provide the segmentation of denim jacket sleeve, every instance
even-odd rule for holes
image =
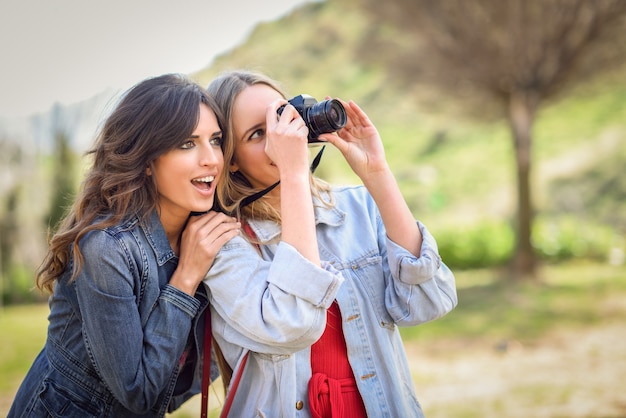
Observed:
[[[140,315],[138,306],[145,290],[143,284],[148,280],[165,280],[163,271],[158,271],[156,261],[151,261],[149,253],[133,254],[121,239],[105,231],[92,231],[80,243],[84,261],[81,272],[74,282],[82,316],[84,341],[94,366],[109,389],[121,404],[130,410],[139,413],[147,413],[158,400],[160,394],[172,384],[172,376],[184,349],[194,316],[200,307],[200,301],[169,285],[164,286],[146,318]]]
[[[214,331],[220,333],[227,341],[259,353],[286,354],[300,350],[314,343],[322,335],[326,322],[326,310],[334,299],[343,279],[340,273],[330,265],[316,266],[300,255],[295,248],[284,242],[279,242],[273,261],[264,261],[253,246],[242,237],[235,237],[221,249],[205,279],[205,283],[210,290],[211,306],[220,318],[213,321],[217,326]]]
[[[386,247],[392,280],[388,284],[386,294],[386,303],[388,311],[398,325],[408,326],[418,324],[440,318],[452,310],[458,302],[454,275],[451,271],[442,261],[438,253],[438,248],[434,238],[423,224],[417,222],[423,238],[420,257],[415,256],[386,237]]]

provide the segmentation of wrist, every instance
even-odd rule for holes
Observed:
[[[308,170],[305,172],[281,173],[280,178],[281,186],[289,185],[300,186],[305,185],[308,187],[310,183],[310,174]]]
[[[194,296],[196,291],[199,284],[199,280],[189,279],[189,276],[185,276],[179,273],[175,272],[170,279],[169,284],[174,287],[185,293],[190,294],[188,295]]]
[[[363,176],[360,177],[364,185],[369,189],[396,183],[396,179],[389,166],[385,164],[384,166],[378,169],[372,170],[366,170]]]

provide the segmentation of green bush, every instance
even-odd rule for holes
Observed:
[[[557,262],[575,259],[581,259],[605,262],[611,260],[611,254],[624,254],[624,238],[618,230],[607,225],[582,220],[574,216],[567,215],[555,218],[539,217],[534,222],[532,243],[538,257],[549,262]],[[507,222],[485,221],[473,225],[444,230],[438,230],[436,235],[440,254],[445,263],[452,268],[461,269],[471,269],[501,266],[511,259],[515,246],[515,237],[513,228]]]
[[[34,272],[25,266],[21,265],[16,265],[11,267],[3,279],[2,292],[1,296],[3,305],[28,303],[45,301],[46,297],[35,288]]]
[[[503,222],[481,222],[470,226],[454,228],[450,230],[437,232],[437,239],[440,254],[445,263],[451,268],[470,269],[502,265],[511,257],[514,246],[514,234],[511,226]]]
[[[586,221],[573,215],[564,215],[557,218],[540,217],[536,220],[533,230],[533,244],[539,256],[548,261],[560,261],[577,258],[599,261],[607,261],[613,249],[619,247],[623,250],[622,240],[618,231],[610,226]]]

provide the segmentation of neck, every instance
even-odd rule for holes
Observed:
[[[176,255],[179,255],[180,240],[182,232],[187,222],[188,218],[176,218],[161,216],[160,214],[160,219],[170,246]]]

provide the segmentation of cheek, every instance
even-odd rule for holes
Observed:
[[[244,170],[248,167],[251,153],[253,155],[249,146],[243,146],[237,148],[234,153],[231,166],[235,167],[239,170],[244,169]]]
[[[245,159],[250,164],[254,162],[258,163],[266,161],[268,157],[265,150],[266,141],[262,140],[264,141],[259,141],[246,145],[237,150],[236,155],[239,160]]]
[[[156,185],[159,190],[163,190],[169,187],[175,187],[176,183],[187,177],[186,166],[185,161],[174,158],[164,158],[162,157],[154,162],[151,169],[149,169]]]

